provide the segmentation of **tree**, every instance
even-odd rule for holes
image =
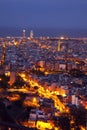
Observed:
[[[25,82],[20,78],[22,77],[17,76],[15,83],[14,82],[13,86],[20,87],[24,86]]]
[[[86,115],[87,109],[86,111],[83,107],[79,106],[81,107],[76,108],[78,107],[72,108],[70,109],[71,113],[71,114],[74,118],[75,122],[75,125],[78,126],[80,125],[85,126],[86,122]]]
[[[81,71],[78,69],[71,69],[70,72],[71,75],[76,77],[81,76],[83,75],[82,71]]]
[[[9,77],[8,77],[3,74],[4,75],[0,75],[1,80],[0,81],[0,86],[4,88],[8,87],[8,85]]]
[[[65,116],[61,116],[59,119],[59,126],[60,126],[62,130],[70,130],[70,122],[69,118]]]

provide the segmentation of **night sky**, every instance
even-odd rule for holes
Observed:
[[[62,28],[67,29],[71,28],[80,29],[87,29],[87,0],[0,0],[0,27],[28,27],[45,28]]]

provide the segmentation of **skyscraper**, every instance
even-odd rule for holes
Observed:
[[[30,32],[30,39],[33,39],[34,36],[33,31],[32,29]]]
[[[23,29],[23,38],[27,37],[26,36],[26,31],[27,30]]]
[[[61,49],[60,44],[61,46],[60,38],[58,41],[58,51],[59,53]]]

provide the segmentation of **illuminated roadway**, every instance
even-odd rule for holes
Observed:
[[[58,110],[60,110],[60,112],[64,112],[69,113],[69,108],[68,108],[59,100],[57,96],[58,92],[54,91],[55,92],[51,92],[47,89],[44,89],[44,87],[40,85],[35,81],[32,79],[31,79],[27,76],[26,75],[26,74],[19,73],[19,75],[22,79],[28,83],[29,83],[30,86],[34,88],[36,85],[38,88],[38,93],[40,97],[45,96],[43,97],[53,99],[55,108]],[[29,93],[29,89],[25,88],[20,88],[22,89],[8,89],[8,91],[12,92],[17,91],[25,93]],[[37,127],[38,129],[38,125],[43,125],[41,126],[45,125],[44,122],[37,121]],[[80,125],[81,130],[85,130],[85,128],[81,126]],[[53,129],[51,127],[48,129]],[[49,123],[45,124],[47,125],[48,124],[49,126]],[[45,129],[45,126],[44,127]]]
[[[41,97],[44,96],[45,98],[49,98],[53,99],[55,107],[56,108],[59,110],[61,111],[59,112],[69,112],[69,109],[67,108],[66,107],[58,98],[57,96],[57,92],[54,91],[54,93],[49,91],[48,89],[45,90],[43,86],[40,85],[32,79],[28,79],[30,78],[25,75],[27,74],[20,74],[18,75],[22,77],[21,78],[25,81],[26,81],[31,85],[29,86],[33,87],[37,86],[38,88],[39,97],[40,95]],[[29,90],[24,91],[26,90],[24,89],[23,88],[23,92],[28,92]],[[20,89],[19,90],[20,92]],[[62,94],[62,96],[63,96],[63,95]]]
[[[29,84],[33,89],[36,85],[38,88],[38,93],[40,97],[43,97],[53,99],[55,108],[61,112],[67,112],[68,114],[69,110],[70,109],[66,108],[66,106],[58,99],[57,94],[59,92],[54,91],[54,93],[49,91],[48,89],[45,90],[43,86],[39,85],[37,82],[32,79],[31,79],[27,76],[25,75],[27,74],[21,74],[23,73],[20,74],[19,72],[19,75],[22,79],[28,83],[29,83]],[[41,130],[44,129],[42,130],[46,130],[47,127],[49,130],[53,130],[51,129],[54,128],[54,130],[60,130],[56,127],[55,127],[53,123],[52,124],[48,122],[38,121],[37,120],[36,127],[37,128]],[[25,88],[20,88],[22,89],[8,89],[6,90],[12,92],[17,91],[25,93],[29,93],[29,89]],[[25,126],[29,127],[30,125],[26,122],[25,121],[24,126]],[[29,102],[25,102],[25,103],[26,106],[27,104],[26,103],[28,103]],[[37,102],[36,105],[37,107]],[[30,102],[29,104],[31,104]]]

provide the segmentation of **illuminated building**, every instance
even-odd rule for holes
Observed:
[[[27,30],[23,29],[23,38],[27,37],[26,36],[26,31]]]
[[[32,29],[30,32],[30,39],[33,39],[34,35]]]
[[[9,84],[11,85],[15,82],[16,78],[16,73],[12,71],[11,73],[10,71],[10,79]]]
[[[58,42],[58,51],[59,53],[61,49],[60,45],[61,45],[60,39]]]
[[[78,105],[78,97],[77,97],[74,95],[72,95],[72,104],[77,105]]]

